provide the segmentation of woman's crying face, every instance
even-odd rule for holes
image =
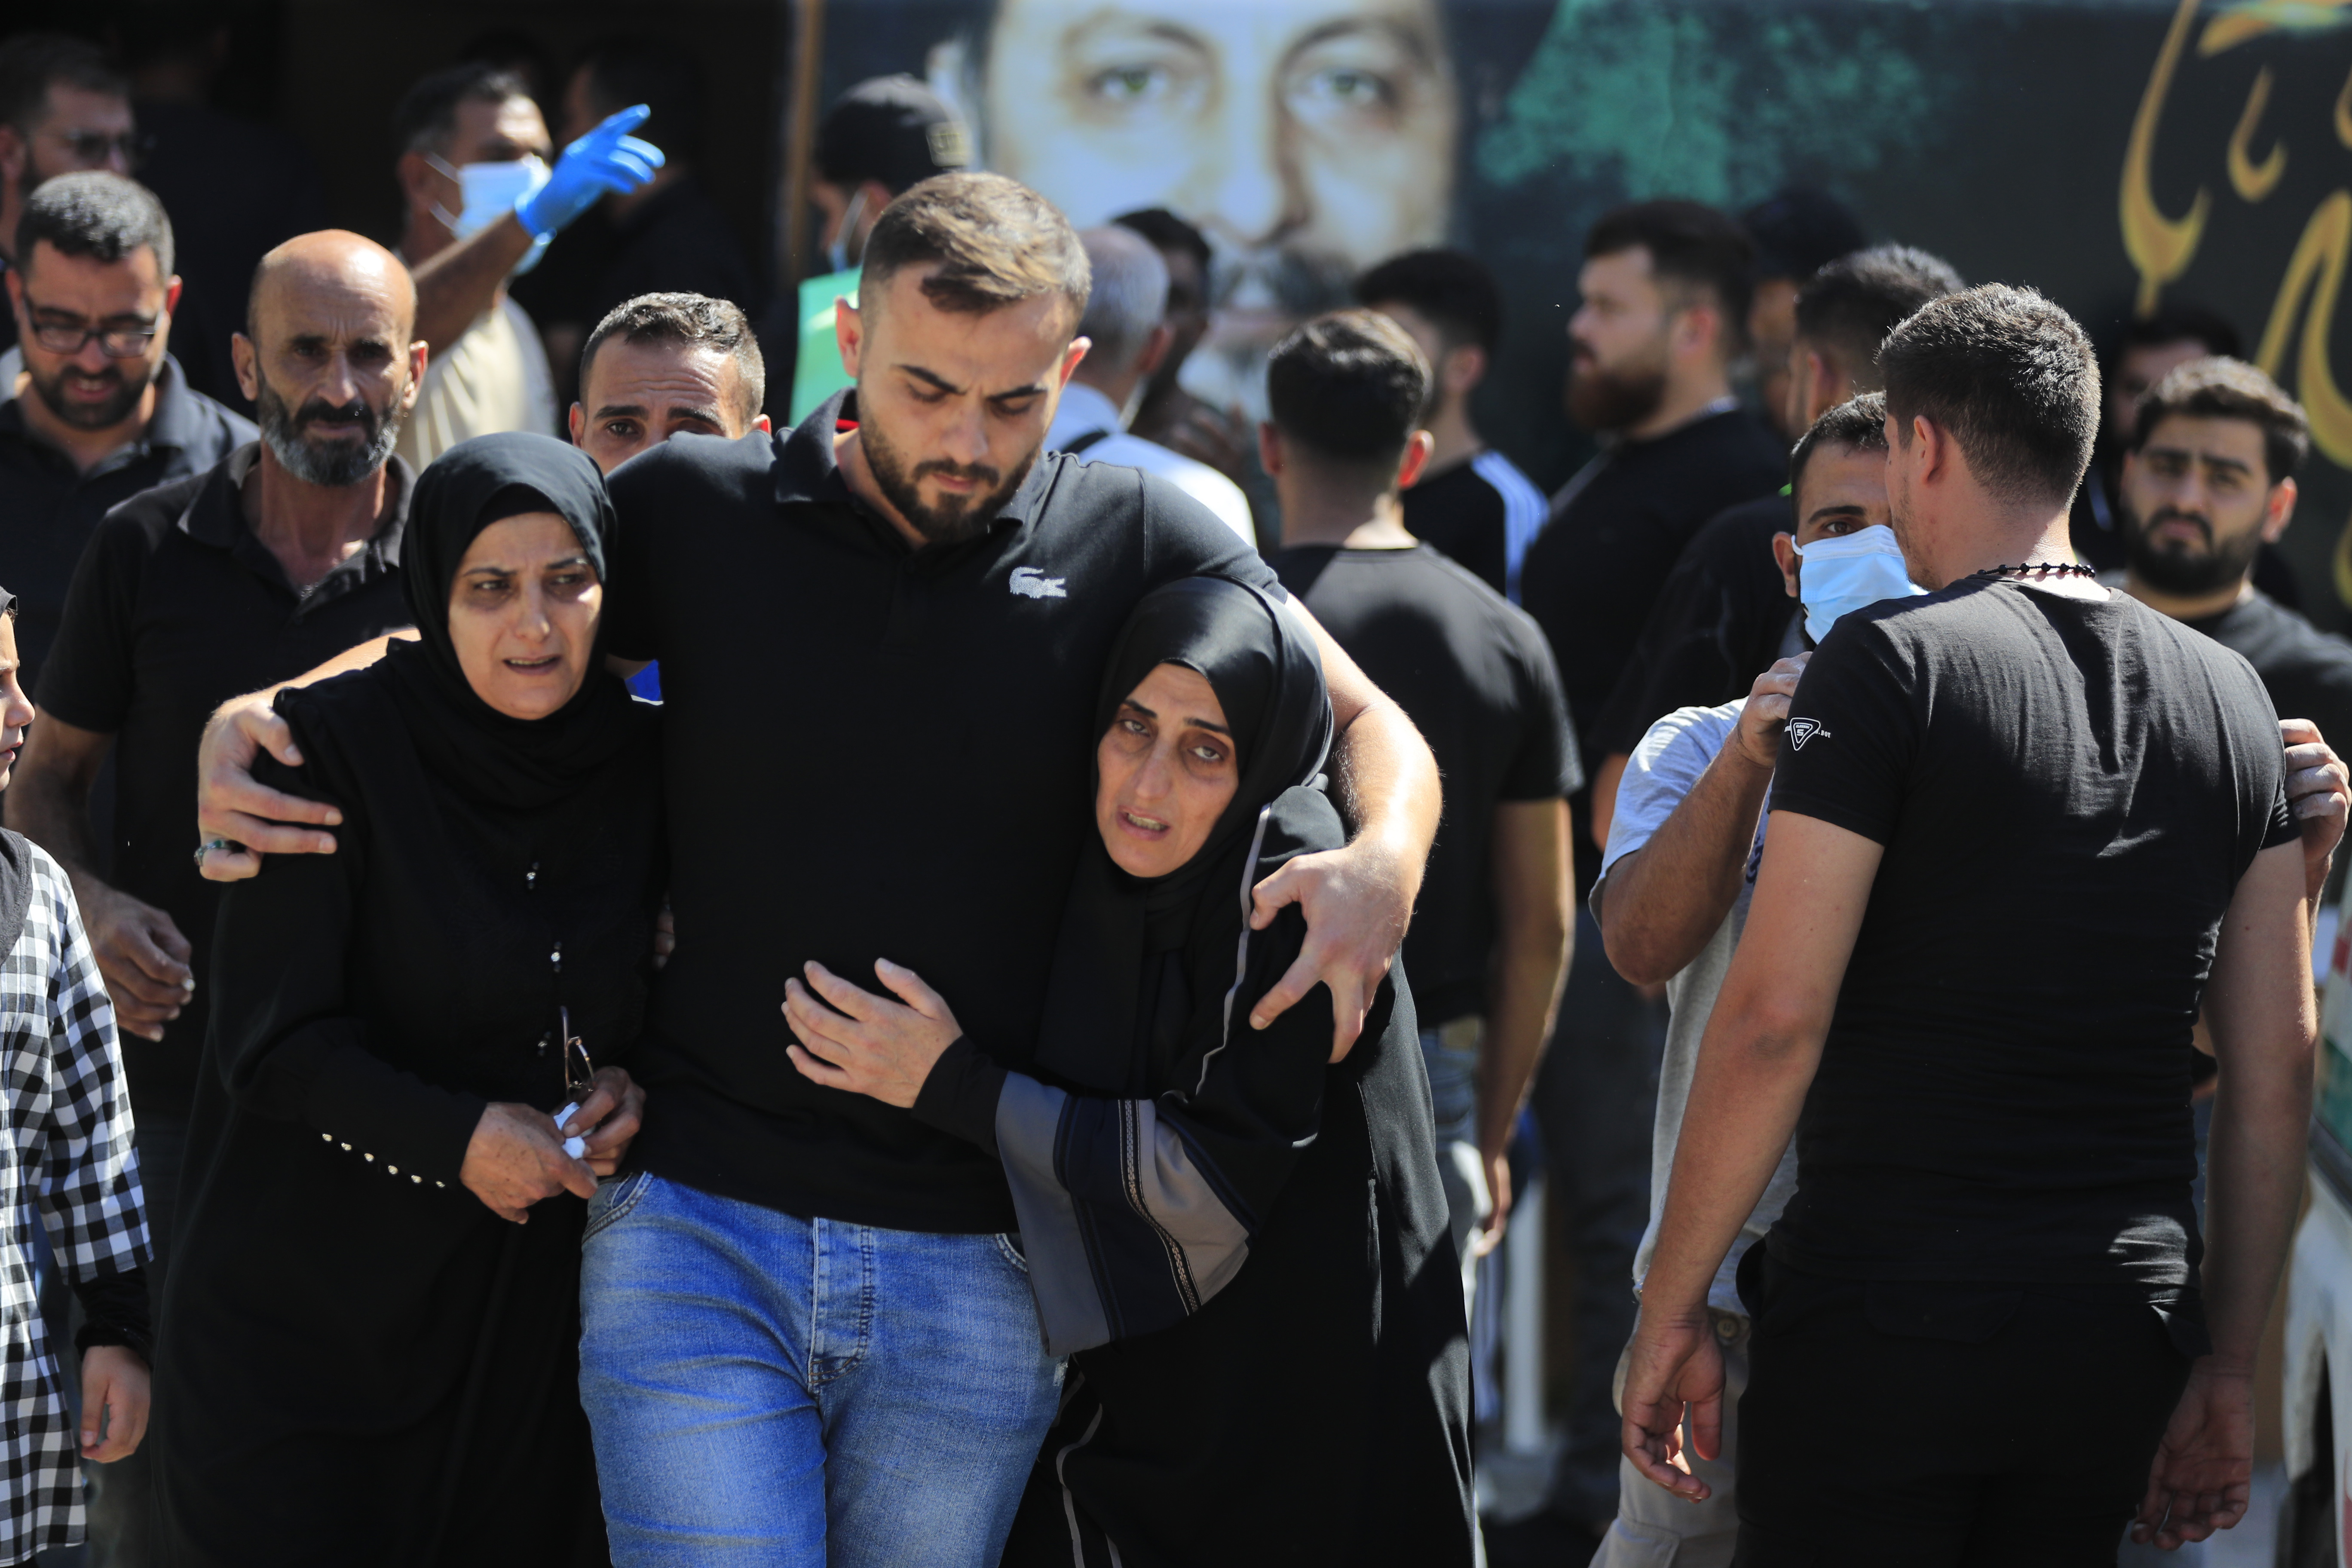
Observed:
[[[502,714],[523,721],[541,719],[562,708],[580,689],[587,673],[603,598],[596,572],[566,521],[551,511],[509,517],[483,530],[473,542],[455,574],[449,609],[450,638],[468,684],[482,700]]]
[[[1208,679],[1187,667],[1164,663],[1155,667],[1122,702],[1097,746],[1098,787],[1096,806],[1098,830],[1115,864],[1132,876],[1152,879],[1179,870],[1198,853],[1238,788],[1238,762],[1227,719]]]

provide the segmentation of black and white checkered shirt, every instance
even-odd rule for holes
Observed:
[[[79,1282],[145,1266],[151,1256],[130,1110],[112,1012],[67,878],[47,853],[30,847],[31,901],[23,932],[0,966],[0,1103],[6,1133],[0,1141],[0,1311],[5,1318],[5,1344],[0,1344],[0,1483],[5,1483],[5,1507],[0,1510],[0,1563],[21,1563],[39,1552],[79,1542],[85,1534],[78,1432],[68,1415],[62,1379],[79,1373],[58,1363],[45,1330],[34,1286],[35,1226],[45,1223],[58,1267]]]

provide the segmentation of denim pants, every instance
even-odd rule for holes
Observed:
[[[992,1568],[1057,1404],[1060,1364],[1044,1353],[1020,1252],[1005,1236],[917,1234],[788,1215],[639,1173],[605,1183],[591,1205],[583,1254],[581,1378],[615,1565],[688,1564],[851,1568],[920,1563],[929,1568]]]

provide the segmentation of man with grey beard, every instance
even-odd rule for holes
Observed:
[[[415,294],[407,271],[387,249],[355,235],[331,231],[299,237],[268,254],[257,269],[233,357],[243,390],[257,402],[262,434],[205,472],[137,494],[104,517],[77,570],[39,694],[43,719],[28,738],[5,801],[6,824],[42,844],[68,871],[120,1023],[156,1257],[147,1277],[157,1309],[169,1263],[181,1150],[205,1026],[205,973],[218,892],[191,864],[188,801],[198,741],[210,712],[228,697],[298,675],[347,647],[408,625],[397,567],[413,472],[392,450],[424,371],[426,346],[415,339]],[[146,1561],[147,1461],[137,1456],[93,1473],[90,1536],[115,1548],[109,1561]],[[117,763],[110,821],[93,833],[91,795],[110,753]]]

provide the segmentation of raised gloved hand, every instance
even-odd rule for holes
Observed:
[[[606,194],[626,194],[645,186],[666,159],[655,145],[627,134],[650,118],[650,107],[641,104],[618,110],[565,149],[544,184],[517,202],[514,213],[526,230],[542,242],[578,218]]]

